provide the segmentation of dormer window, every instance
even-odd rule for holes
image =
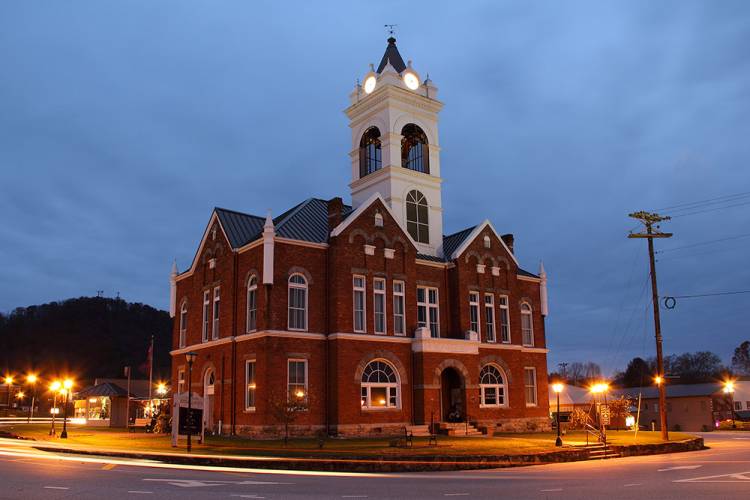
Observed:
[[[422,129],[414,124],[408,124],[402,130],[402,167],[419,172],[429,174],[428,142],[426,135]]]
[[[370,127],[364,133],[360,142],[360,178],[364,177],[382,168],[381,145],[380,137],[382,135],[377,127]]]
[[[428,204],[424,195],[420,192],[416,190],[412,190],[407,194],[406,201],[406,209],[407,231],[416,242],[420,243],[429,244]]]

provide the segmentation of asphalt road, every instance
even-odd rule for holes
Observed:
[[[246,473],[218,471],[210,467],[181,466],[108,458],[68,456],[37,452],[12,442],[0,440],[0,499],[131,499],[140,497],[165,499],[300,498],[409,498],[459,498],[564,499],[637,499],[750,498],[750,433],[705,433],[705,442],[711,449],[697,452],[559,464],[497,470],[410,474],[349,474],[273,471]]]

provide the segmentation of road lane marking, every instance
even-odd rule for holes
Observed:
[[[468,493],[445,493],[444,496],[467,496],[470,494]]]
[[[549,489],[543,489],[539,491],[541,492],[556,492],[563,491],[563,489],[561,488],[553,488]]]
[[[155,479],[147,478],[142,481],[161,482],[165,482],[171,485],[176,486],[189,488],[196,487],[215,486],[224,484],[241,485],[289,485],[294,483],[284,482],[258,481],[252,480],[233,481],[213,480],[172,479]]]
[[[128,493],[133,494],[153,494],[153,492],[152,491],[136,490],[129,490]]]
[[[230,497],[248,498],[257,499],[265,499],[265,497],[251,494],[231,494]]]
[[[699,477],[676,480],[672,482],[707,482],[720,483],[737,482],[746,484],[750,483],[750,471],[745,472],[733,473],[728,474],[708,476]]]
[[[702,467],[702,465],[693,465],[689,466],[678,466],[670,467],[662,469],[658,469],[658,472],[662,472],[676,470],[691,470],[696,469]]]
[[[64,490],[68,490],[70,488],[68,487],[67,487],[49,486],[44,486],[44,489]]]
[[[629,483],[627,484],[626,484],[622,487],[630,487],[642,485],[642,483]]]
[[[342,495],[341,498],[368,498],[368,496],[366,495]]]
[[[110,464],[105,464],[102,468],[102,470],[111,470],[113,469],[118,465],[109,463]]]

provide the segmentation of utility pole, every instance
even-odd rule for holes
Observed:
[[[645,238],[648,242],[648,246],[652,292],[652,297],[655,331],[657,366],[657,375],[659,395],[659,407],[661,436],[662,440],[668,440],[668,432],[667,425],[665,376],[664,372],[659,304],[654,252],[654,238],[667,238],[672,237],[672,233],[662,233],[658,223],[672,219],[670,217],[642,211],[629,214],[629,216],[642,222],[646,229],[646,233],[630,233],[627,238]]]

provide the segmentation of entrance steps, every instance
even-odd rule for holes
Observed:
[[[621,457],[621,454],[610,449],[609,447],[602,443],[598,443],[585,446],[575,446],[578,448],[586,449],[588,452],[589,459],[595,460],[598,459],[602,459],[617,458]]]
[[[471,437],[480,437],[485,435],[471,423],[461,422],[456,423],[452,422],[442,422],[438,424],[439,432],[445,435],[456,437],[466,436]]]

